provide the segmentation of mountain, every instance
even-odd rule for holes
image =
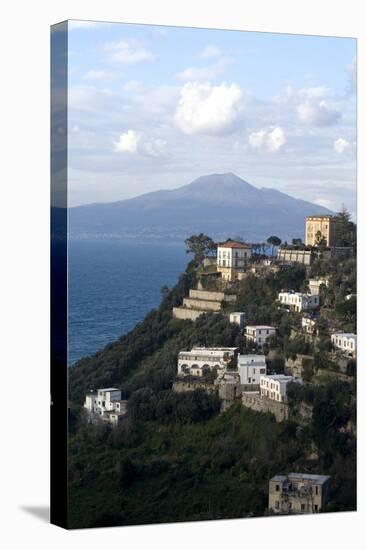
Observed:
[[[325,214],[333,214],[328,209],[312,203],[295,198],[271,188],[256,188],[233,173],[205,175],[189,184],[173,190],[162,190],[145,194],[131,199],[108,203],[99,203],[70,208],[69,213],[70,237],[75,238],[124,238],[183,239],[192,234],[203,232],[217,240],[232,237],[240,237],[248,241],[263,241],[271,235],[276,235],[285,240],[304,236],[304,219],[306,215]]]

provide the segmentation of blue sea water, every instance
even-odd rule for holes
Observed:
[[[75,240],[69,242],[69,338],[68,361],[70,365],[82,357],[89,355],[102,348],[130,330],[145,317],[148,312],[159,304],[161,299],[161,286],[166,285],[172,287],[177,281],[179,274],[183,272],[189,258],[186,253],[184,243],[161,242],[157,243],[103,240],[96,241]]]

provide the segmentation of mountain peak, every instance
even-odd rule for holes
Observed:
[[[198,178],[191,183],[175,189],[156,191],[130,199],[114,203],[72,208],[70,212],[70,226],[72,235],[81,235],[94,238],[101,235],[107,238],[168,238],[182,240],[191,234],[204,232],[216,240],[224,240],[229,235],[239,235],[246,241],[258,242],[274,234],[285,240],[304,236],[304,220],[307,215],[331,213],[330,211],[318,205],[294,198],[282,192],[266,188],[258,189],[232,172],[207,174]]]
[[[249,184],[241,178],[232,172],[226,173],[215,173],[201,176],[195,180],[190,184],[191,186],[203,184],[206,185],[240,185],[249,186]]]

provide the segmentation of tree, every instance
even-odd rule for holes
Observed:
[[[341,212],[340,210],[335,217],[336,225],[335,233],[336,232],[335,238],[337,246],[355,246],[356,238],[356,225],[352,222],[350,218],[350,214],[347,210],[343,204]]]
[[[317,231],[315,237],[315,245],[320,248],[322,248],[326,247],[327,241],[326,243],[326,238],[322,235],[321,231]]]
[[[199,235],[193,235],[185,240],[186,250],[187,253],[192,253],[196,261],[201,263],[206,255],[213,254],[216,249],[216,244],[211,238],[201,232]]]
[[[279,237],[272,235],[267,239],[267,243],[272,246],[272,257],[274,254],[274,247],[276,246],[280,246],[280,245],[282,241]]]
[[[167,285],[163,285],[160,291],[162,299],[164,299],[169,295],[170,291],[169,287]]]
[[[292,241],[292,245],[296,246],[300,246],[303,245],[302,239],[300,238],[293,238]]]

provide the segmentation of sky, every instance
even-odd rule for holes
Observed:
[[[233,172],[256,187],[269,187],[338,211],[344,204],[355,218],[356,210],[356,39],[341,38],[126,24],[70,21],[68,40],[69,61],[68,66],[68,145],[69,205],[117,201],[160,189],[170,189],[182,186],[205,174]]]

